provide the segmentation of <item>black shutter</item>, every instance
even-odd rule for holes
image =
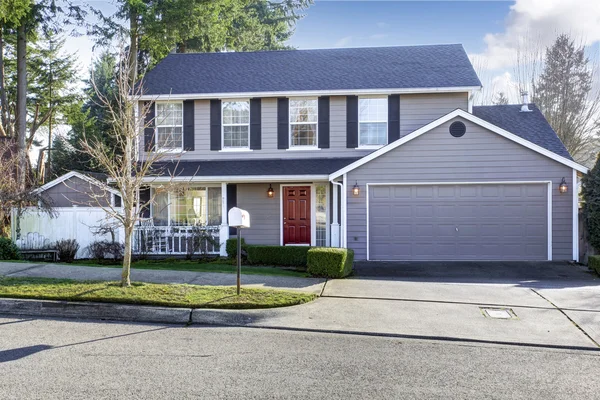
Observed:
[[[194,144],[195,140],[194,133],[194,100],[187,100],[183,102],[183,147],[185,151],[194,151]]]
[[[210,150],[216,151],[221,150],[221,100],[214,99],[210,101]]]
[[[330,98],[331,97],[326,96],[322,97],[319,97],[318,102],[318,148],[330,148]]]
[[[152,102],[145,102],[143,108],[146,112],[144,120],[144,148],[146,152],[151,152],[154,148],[155,122],[155,104]]]
[[[232,208],[237,206],[237,185],[235,184],[227,184],[226,195],[227,193],[227,212]],[[229,230],[229,234],[230,236],[237,235],[237,229],[230,226]]]
[[[289,149],[289,98],[278,98],[278,129],[277,133],[278,141],[278,149]]]
[[[391,143],[400,138],[400,95],[390,95],[388,98],[388,144]]]
[[[347,96],[346,103],[347,101],[347,111],[346,109],[347,117],[347,148],[358,148],[358,96]]]
[[[250,102],[250,149],[259,150],[261,149],[261,98],[251,99]]]
[[[139,193],[139,204],[140,206],[150,201],[150,190],[149,186],[144,188],[140,188]],[[150,208],[149,204],[141,208],[140,209],[140,217],[145,218],[149,218],[151,217],[150,212]]]

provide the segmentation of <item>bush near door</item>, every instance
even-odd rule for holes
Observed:
[[[247,254],[248,263],[252,264],[285,266],[300,267],[306,267],[307,263],[307,254],[310,248],[307,246],[270,246],[248,245],[246,250]]]
[[[307,258],[307,270],[311,275],[330,278],[342,278],[351,274],[353,267],[354,253],[352,249],[319,247],[317,248],[312,248],[308,251]]]
[[[15,244],[10,238],[6,238],[0,237],[0,260],[17,260],[21,259],[21,256],[19,250]]]

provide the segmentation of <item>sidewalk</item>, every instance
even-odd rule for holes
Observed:
[[[121,268],[91,267],[43,263],[0,262],[0,275],[11,277],[34,277],[81,280],[101,280],[116,281],[120,280]],[[217,273],[182,271],[131,269],[131,281],[155,283],[172,283],[217,286],[232,286],[236,284],[236,275],[227,273]],[[280,276],[246,275],[242,274],[241,282],[244,287],[300,291],[320,295],[323,290],[326,280],[319,278],[307,278]]]

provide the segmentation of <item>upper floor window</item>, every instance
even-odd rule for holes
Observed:
[[[158,150],[181,150],[183,147],[183,102],[156,102],[156,115],[155,119],[156,123],[156,146]]]
[[[222,101],[222,125],[223,149],[232,148],[249,148],[250,117],[250,101]]]
[[[359,98],[359,146],[381,146],[387,144],[388,128],[387,130],[388,118],[388,107],[387,98]]]
[[[318,112],[318,99],[289,99],[289,108],[291,147],[299,147],[303,146],[312,147],[317,147],[317,134]]]

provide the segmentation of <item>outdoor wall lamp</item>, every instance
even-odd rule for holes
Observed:
[[[270,183],[268,190],[267,189],[267,194],[268,198],[273,198],[274,196],[274,189],[273,189],[271,184]]]
[[[562,195],[563,194],[568,192],[568,186],[564,177],[563,177],[561,182],[559,186],[559,191]]]
[[[353,187],[352,192],[353,196],[359,196],[360,192],[360,187],[358,185],[357,180],[356,183]]]

